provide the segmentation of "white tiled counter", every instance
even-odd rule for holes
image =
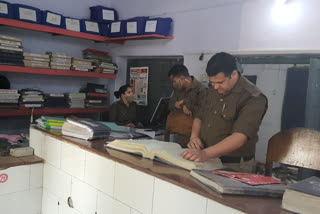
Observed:
[[[35,154],[44,159],[43,180],[42,214],[145,214],[180,214],[241,213],[245,212],[254,213],[281,213],[280,204],[281,200],[277,199],[233,196],[221,196],[190,177],[188,171],[128,154],[112,150],[106,151],[103,146],[103,140],[90,142],[78,139],[58,136],[31,126],[30,131],[30,144],[35,150]],[[249,203],[256,207],[259,203],[264,208],[259,210],[252,208]]]
[[[9,157],[1,157],[0,160],[0,213],[3,214],[41,214],[42,187],[43,168],[43,164],[41,159],[33,156],[21,158]]]

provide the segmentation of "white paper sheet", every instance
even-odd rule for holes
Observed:
[[[49,23],[56,25],[60,25],[61,23],[61,16],[56,14],[51,13],[47,13],[47,15],[46,22]]]
[[[74,31],[80,32],[80,21],[76,19],[74,19],[66,18],[66,29]]]
[[[145,32],[156,32],[157,24],[157,20],[153,20],[151,21],[147,21],[146,23]]]
[[[8,9],[7,4],[3,3],[0,3],[0,13],[4,14],[8,14]]]
[[[36,12],[36,11],[29,9],[23,8],[19,8],[19,15],[20,19],[23,19],[32,21],[36,22],[37,21]]]

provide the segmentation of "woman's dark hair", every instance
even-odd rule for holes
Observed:
[[[118,89],[120,90],[114,92],[114,96],[117,98],[120,98],[121,96],[121,94],[125,94],[125,93],[129,87],[130,89],[131,87],[131,86],[127,84],[122,86]]]

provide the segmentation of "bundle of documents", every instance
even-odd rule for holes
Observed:
[[[67,95],[69,99],[68,100],[70,108],[85,108],[85,102],[86,94],[84,93],[68,93]]]
[[[192,176],[207,186],[220,193],[225,194],[250,195],[258,196],[279,197],[283,195],[286,185],[282,183],[278,180],[273,178],[260,175],[245,173],[234,172],[230,172],[215,170],[211,171],[201,170],[196,169],[191,171],[191,176]]]
[[[23,57],[22,40],[18,38],[6,36],[4,35],[0,35],[0,64],[10,65],[23,66]]]
[[[104,108],[108,107],[108,97],[107,90],[103,85],[92,83],[87,83],[87,87],[82,89],[81,91],[86,93],[86,101],[85,99],[86,107],[89,108]]]
[[[20,100],[20,106],[26,108],[42,108],[44,105],[43,92],[39,90],[35,89],[22,89],[20,92],[21,95]]]
[[[285,191],[282,201],[282,208],[290,211],[296,213],[315,213],[313,214],[319,213],[320,207],[320,178],[315,176],[314,176],[298,182],[294,184],[289,185]]]
[[[49,129],[55,131],[61,131],[63,125],[66,121],[66,119],[58,117],[41,116],[41,117],[36,120],[38,128],[39,127],[45,129]]]
[[[79,71],[83,71],[87,72],[91,71],[94,67],[92,64],[93,61],[91,60],[86,59],[72,58],[72,70]]]
[[[51,94],[46,94],[44,95],[45,103],[45,107],[52,108],[69,108],[69,105],[67,99],[64,94],[54,93],[49,93]]]
[[[110,74],[116,74],[118,70],[118,69],[117,65],[113,63],[99,62],[97,64],[96,62],[96,67],[95,72]]]
[[[26,53],[25,53],[23,54],[24,58],[24,66],[28,67],[41,68],[47,68],[51,67],[49,65],[50,60],[49,55],[45,54]]]
[[[0,109],[8,109],[17,108],[20,106],[18,105],[20,94],[18,92],[18,90],[10,89],[0,89]]]
[[[83,57],[86,59],[92,59],[94,60],[95,70],[93,71],[100,73],[114,74],[116,73],[118,69],[116,64],[112,63],[112,60],[110,56],[108,56],[108,52],[106,52],[98,50],[91,49],[87,49],[83,51]]]
[[[64,123],[62,127],[62,134],[68,136],[89,140],[99,138],[104,138],[108,137],[110,132],[110,128],[98,122],[88,118],[67,118],[67,122]]]
[[[47,52],[47,53],[50,57],[50,65],[51,69],[69,70],[70,70],[71,65],[71,61],[72,57],[65,54],[60,54],[51,52]]]

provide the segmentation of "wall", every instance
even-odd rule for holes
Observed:
[[[168,0],[162,1],[138,0],[134,1],[130,0],[123,0],[119,1],[112,1],[111,5],[117,9],[122,19],[138,16],[152,16],[171,17],[174,19],[173,32],[174,39],[172,41],[168,40],[134,41],[128,41],[125,46],[112,45],[112,52],[119,56],[141,56],[182,55],[187,52],[229,49],[236,49],[238,42],[240,30],[240,23],[241,7],[240,0],[229,0],[225,1],[219,0],[203,0],[199,1],[187,0],[178,0],[172,1]]]

